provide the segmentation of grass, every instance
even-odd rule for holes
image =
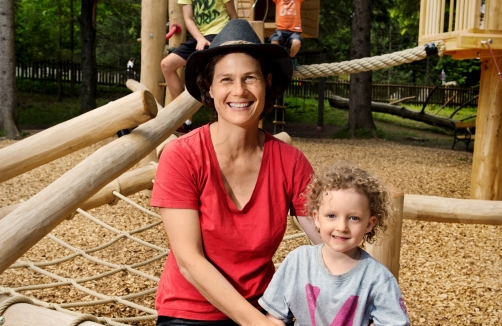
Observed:
[[[18,96],[18,124],[21,129],[42,129],[50,127],[73,118],[80,114],[80,100],[78,96],[70,96],[69,85],[65,85],[63,92],[64,96],[61,101],[56,101],[57,89],[55,83],[44,85],[20,81]],[[376,137],[385,140],[422,146],[450,148],[452,143],[452,131],[392,115],[374,112],[373,117],[377,130],[371,131],[360,130],[356,132],[356,138],[369,138]],[[317,125],[318,103],[317,99],[307,99],[286,97],[285,102],[287,109],[285,119],[289,125],[300,124]],[[326,100],[324,106],[324,126],[335,126],[336,131],[331,136],[335,138],[349,138],[347,126],[348,122],[348,110],[332,108]],[[105,87],[98,89],[97,107],[107,104],[110,101],[127,95],[131,92],[124,88],[109,88]],[[206,108],[201,108],[193,117],[194,126],[199,126],[211,120],[212,113]],[[454,116],[455,120],[462,120],[476,115],[476,108],[464,108]],[[449,117],[456,108],[446,107],[440,110],[438,116]],[[426,107],[425,113],[434,114],[439,109],[439,105],[431,105]],[[265,123],[271,123],[274,119],[274,112],[265,115]],[[412,105],[406,105],[409,109],[420,111],[422,106]],[[0,130],[0,137],[6,133]]]

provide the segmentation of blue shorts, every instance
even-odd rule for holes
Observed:
[[[302,37],[301,39],[300,33],[289,31],[280,30],[276,30],[270,37],[269,39],[271,42],[274,41],[278,41],[281,46],[288,47],[290,48],[293,40],[298,40],[302,43]]]
[[[172,52],[176,54],[182,58],[186,61],[191,54],[196,51],[197,40],[193,38],[190,38],[185,42],[181,44]],[[217,34],[212,34],[204,36],[209,42],[212,42],[216,35]]]

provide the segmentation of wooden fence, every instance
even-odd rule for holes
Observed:
[[[379,84],[372,84],[372,101],[387,102],[413,96],[415,97],[405,102],[411,104],[423,104],[434,87],[430,86]],[[41,61],[27,63],[17,62],[16,74],[18,78],[56,82],[58,65],[56,61]],[[428,103],[441,105],[449,101],[448,106],[458,106],[474,98],[478,93],[478,88],[454,87],[440,87],[432,94]],[[126,80],[130,78],[139,80],[140,72],[138,68],[127,70],[124,64],[124,68],[101,65],[97,65],[97,81],[99,85],[125,87]],[[317,99],[319,94],[319,80],[293,80],[285,95],[303,98],[310,98]],[[82,79],[81,67],[79,63],[63,61],[60,65],[62,82],[69,83],[73,77],[75,83],[80,83]],[[325,85],[324,96],[336,95],[348,98],[350,86],[348,82],[334,82],[326,81]],[[477,106],[477,100],[473,100],[470,105]]]
[[[404,103],[413,104],[423,104],[435,86],[400,85],[392,84],[372,84],[372,101],[388,103],[389,102],[407,97],[415,97],[409,100]],[[448,106],[457,106],[461,105],[477,96],[479,92],[479,88],[459,87],[451,87],[439,86],[432,94],[427,104],[437,104],[442,105],[448,101]],[[303,98],[318,98],[319,90],[319,81],[315,80],[293,80],[285,95]],[[347,82],[334,82],[326,81],[324,93],[325,97],[335,95],[347,98],[349,97],[350,84]],[[470,103],[470,106],[477,106],[477,98]]]
[[[30,79],[34,80],[49,81],[53,82],[57,81],[58,62],[54,61],[41,61],[39,62],[31,62],[29,63],[17,62],[16,67],[16,77]],[[138,68],[127,69],[125,66],[121,68],[103,65],[97,65],[97,83],[100,85],[124,87],[127,80],[131,78],[139,81],[140,71]],[[61,80],[65,83],[70,83],[73,77],[75,83],[81,83],[82,79],[81,63],[63,61],[59,63],[61,72]]]

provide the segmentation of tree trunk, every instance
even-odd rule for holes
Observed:
[[[0,67],[3,67],[0,71],[0,129],[5,129],[7,139],[20,139],[21,135],[16,125],[15,121],[17,117],[16,79],[15,72],[16,63],[15,58],[15,40],[14,17],[14,0],[2,0],[0,3]]]
[[[376,128],[371,113],[371,93],[372,71],[354,74],[350,75],[350,89],[349,98],[350,104],[348,124],[348,129],[350,137],[355,137],[355,131],[359,129],[374,131]],[[352,0],[352,7],[351,42],[351,59],[358,59],[366,57],[370,57],[370,52],[371,0]]]
[[[81,113],[84,113],[96,108],[97,79],[96,58],[96,18],[97,0],[81,0],[81,14],[80,18],[81,32],[81,41],[82,45],[81,56],[82,73],[81,92]]]

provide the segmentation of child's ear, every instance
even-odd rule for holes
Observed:
[[[320,227],[319,219],[318,215],[318,211],[317,210],[313,210],[312,213],[312,217],[316,226],[317,229],[321,228]]]
[[[377,220],[378,221],[376,216],[371,216],[369,220],[367,225],[366,232],[367,233],[373,230],[374,226],[377,224]]]

